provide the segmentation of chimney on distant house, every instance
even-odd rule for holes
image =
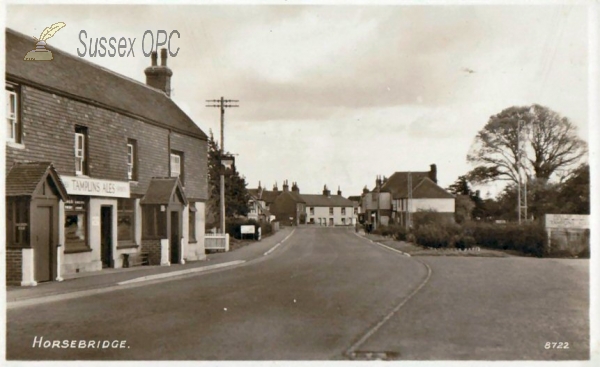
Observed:
[[[145,69],[146,81],[147,85],[157,89],[161,90],[167,94],[167,96],[170,96],[171,90],[171,79],[173,72],[167,66],[167,49],[162,47],[161,52],[161,66],[157,65],[157,52],[153,51],[151,55],[151,66]]]
[[[300,193],[299,186],[298,188],[297,182],[293,182],[292,188],[292,192],[294,192],[298,194]]]
[[[323,194],[325,196],[329,197],[330,195],[330,191],[327,187],[327,185],[324,185]]]
[[[436,164],[431,164],[430,166],[429,177],[430,179],[436,183],[437,183],[437,168]]]
[[[337,195],[340,196],[342,195],[342,193],[339,185],[338,188]]]
[[[273,187],[273,190],[271,191],[278,192],[277,182],[276,181]]]
[[[288,180],[285,180],[283,184],[283,192],[288,192],[289,190]]]
[[[376,191],[380,191],[382,183],[382,180],[380,176],[378,175],[377,174],[376,183]]]
[[[365,185],[363,189],[363,194],[365,194],[369,193],[369,190],[366,185]]]

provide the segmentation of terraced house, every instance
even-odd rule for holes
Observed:
[[[122,267],[128,258],[142,253],[147,254],[150,263],[166,265],[204,258],[204,219],[207,194],[207,135],[170,99],[170,84],[173,73],[167,66],[167,51],[162,49],[160,64],[156,53],[152,54],[151,65],[145,70],[146,85],[51,47],[54,61],[23,61],[23,57],[32,47],[31,37],[6,29],[6,209],[7,283],[31,286],[44,281],[60,280],[67,274]]]

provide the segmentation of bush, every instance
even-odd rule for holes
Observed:
[[[380,235],[386,237],[391,237],[397,240],[405,241],[406,239],[407,231],[405,227],[397,224],[393,224],[388,226],[381,226],[372,232],[372,233]]]
[[[459,249],[465,249],[472,248],[476,246],[476,242],[474,238],[474,237],[468,235],[464,235],[459,237],[455,243],[455,247]]]
[[[421,224],[418,228],[413,231],[417,244],[428,247],[437,248],[447,247],[451,236],[445,228],[441,226],[434,224]]]
[[[464,233],[469,236],[472,236],[477,244],[483,247],[502,250],[513,250],[540,257],[547,254],[547,237],[546,232],[542,225],[538,223],[527,223],[520,225],[515,223],[511,223],[502,225],[487,223],[473,223],[464,227]]]

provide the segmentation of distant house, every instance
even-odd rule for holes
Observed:
[[[378,177],[375,189],[369,192],[364,193],[362,199],[362,208],[366,214],[366,222],[374,224],[375,228],[379,225],[388,225],[392,223],[407,225],[408,213],[417,213],[421,211],[434,211],[447,220],[453,220],[455,209],[455,197],[437,184],[437,165],[432,164],[429,171],[407,172],[396,172],[385,181]]]
[[[275,216],[270,212],[270,207],[275,201],[275,199],[282,193],[277,188],[277,184],[275,184],[272,191],[267,190],[262,187],[260,181],[258,188],[252,188],[248,189],[250,197],[249,204],[249,210],[248,219],[254,219],[254,220],[270,222],[275,220]]]
[[[290,191],[287,179],[284,183],[282,192],[276,191],[278,194],[269,206],[270,211],[281,225],[286,225],[290,226],[295,225],[304,224],[306,220],[305,213],[305,202],[302,196],[299,195],[299,187],[294,182],[292,191]]]
[[[355,214],[355,207],[353,202],[343,197],[340,189],[338,188],[337,196],[332,194],[325,184],[323,193],[319,195],[302,194],[301,196],[304,200],[306,207],[306,216],[308,224],[316,224],[325,226],[346,225],[355,225],[357,218]]]

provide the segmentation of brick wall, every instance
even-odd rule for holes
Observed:
[[[151,177],[169,176],[169,130],[102,108],[94,106],[27,86],[21,86],[22,102],[23,139],[24,148],[6,147],[6,164],[8,170],[14,162],[37,161],[51,161],[60,175],[75,176],[74,140],[75,124],[88,127],[89,176],[95,178],[127,181],[127,140],[131,138],[137,140],[138,158],[138,184],[130,186],[132,194],[145,194]],[[204,201],[207,197],[207,170],[206,166],[207,142],[202,140],[175,133],[171,133],[171,148],[184,152],[186,193],[191,198]]]
[[[160,265],[161,261],[161,249],[160,240],[142,240],[142,251],[149,253],[149,265]]]
[[[22,280],[22,249],[8,248],[6,250],[6,285],[20,285]]]

